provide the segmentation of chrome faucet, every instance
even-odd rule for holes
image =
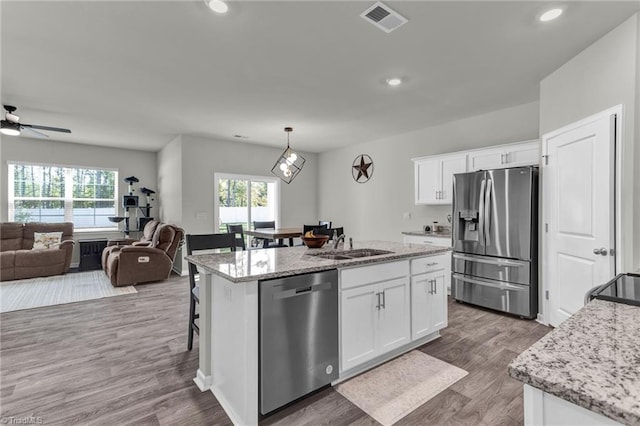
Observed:
[[[345,236],[346,235],[342,234],[340,236],[334,239],[334,243],[333,248],[334,250],[339,248],[338,247],[339,243],[342,242],[344,245]]]

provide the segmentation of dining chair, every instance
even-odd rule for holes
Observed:
[[[244,250],[246,250],[246,245],[243,226],[242,224],[226,224],[227,232],[235,235],[236,239],[236,247],[240,247]]]
[[[310,231],[314,231],[320,229],[327,229],[330,227],[329,226],[325,224],[326,225],[317,224],[319,225],[303,225],[303,235]]]
[[[236,252],[236,236],[232,233],[220,234],[186,234],[187,255],[191,255],[196,251],[220,249],[229,249]],[[196,304],[199,304],[199,285],[196,285],[196,275],[199,275],[196,265],[189,263],[190,306],[189,311],[188,350],[191,351],[193,346],[193,339],[194,331],[199,334],[199,328],[196,322],[200,315],[196,311]]]
[[[255,238],[253,239],[259,242],[257,243],[262,242],[262,248],[271,248],[288,247],[287,245],[276,242],[270,239],[260,238]],[[260,229],[276,229],[275,221],[253,221],[253,230]]]
[[[320,229],[319,228],[317,233],[321,235],[328,235],[330,240],[333,240],[334,231],[337,236],[338,237],[344,233],[344,228],[342,227],[338,227],[336,228],[332,228]]]
[[[326,228],[331,228],[332,226],[332,221],[319,221],[318,225],[326,225]]]

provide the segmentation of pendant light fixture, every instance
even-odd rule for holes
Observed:
[[[288,184],[299,174],[306,160],[290,148],[289,143],[289,136],[293,129],[292,127],[285,127],[284,130],[287,134],[287,147],[275,163],[271,171],[272,173]]]

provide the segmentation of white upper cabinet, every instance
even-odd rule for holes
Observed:
[[[415,204],[452,204],[452,196],[453,174],[460,173],[466,172],[467,164],[467,158],[466,154],[452,154],[415,160]]]
[[[534,165],[539,164],[540,154],[540,144],[538,140],[506,145],[471,151],[468,154],[468,171],[472,171],[492,169]]]
[[[430,204],[452,204],[453,182],[453,174],[490,169],[514,167],[533,165],[538,165],[540,158],[540,142],[536,140],[528,141],[448,154],[418,158],[413,159],[415,166],[415,204],[419,205]]]

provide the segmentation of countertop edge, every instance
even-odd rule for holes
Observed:
[[[211,267],[188,256],[185,257],[188,261],[202,268],[206,271],[223,278],[232,283],[241,283],[271,279],[279,278],[310,273],[336,269],[341,269],[379,263],[383,263],[405,259],[433,256],[445,253],[450,252],[452,248],[444,247],[432,248],[427,252],[392,254],[346,260],[339,260],[329,263],[316,266],[307,267],[295,270],[270,273],[249,276],[235,277],[230,276],[221,271]]]
[[[509,365],[508,368],[508,373],[510,377],[540,390],[593,412],[600,414],[608,418],[624,424],[640,424],[640,417],[630,412],[619,407],[616,407],[609,403],[592,398],[588,394],[564,387],[562,384],[552,382],[536,376],[533,376],[529,373]]]
[[[512,360],[508,365],[507,374],[512,378],[556,397],[623,424],[640,425],[640,411],[637,404],[630,407],[620,403],[621,399],[620,389],[611,394],[612,389],[601,395],[579,385],[585,380],[584,374],[580,374],[581,369],[573,378],[562,372],[572,362],[566,360],[567,347],[561,347],[553,359],[559,362],[558,366],[543,364],[548,363],[549,350],[554,354],[558,339],[565,341],[575,333],[579,339],[585,328],[591,326],[591,322],[605,311],[622,312],[622,315],[628,314],[630,308],[637,309],[637,307],[601,300],[593,300],[582,308]],[[578,361],[589,360],[589,356],[579,357]],[[594,333],[593,329],[589,329],[590,335]],[[628,395],[625,390],[621,395]],[[591,371],[589,375],[595,374]]]

